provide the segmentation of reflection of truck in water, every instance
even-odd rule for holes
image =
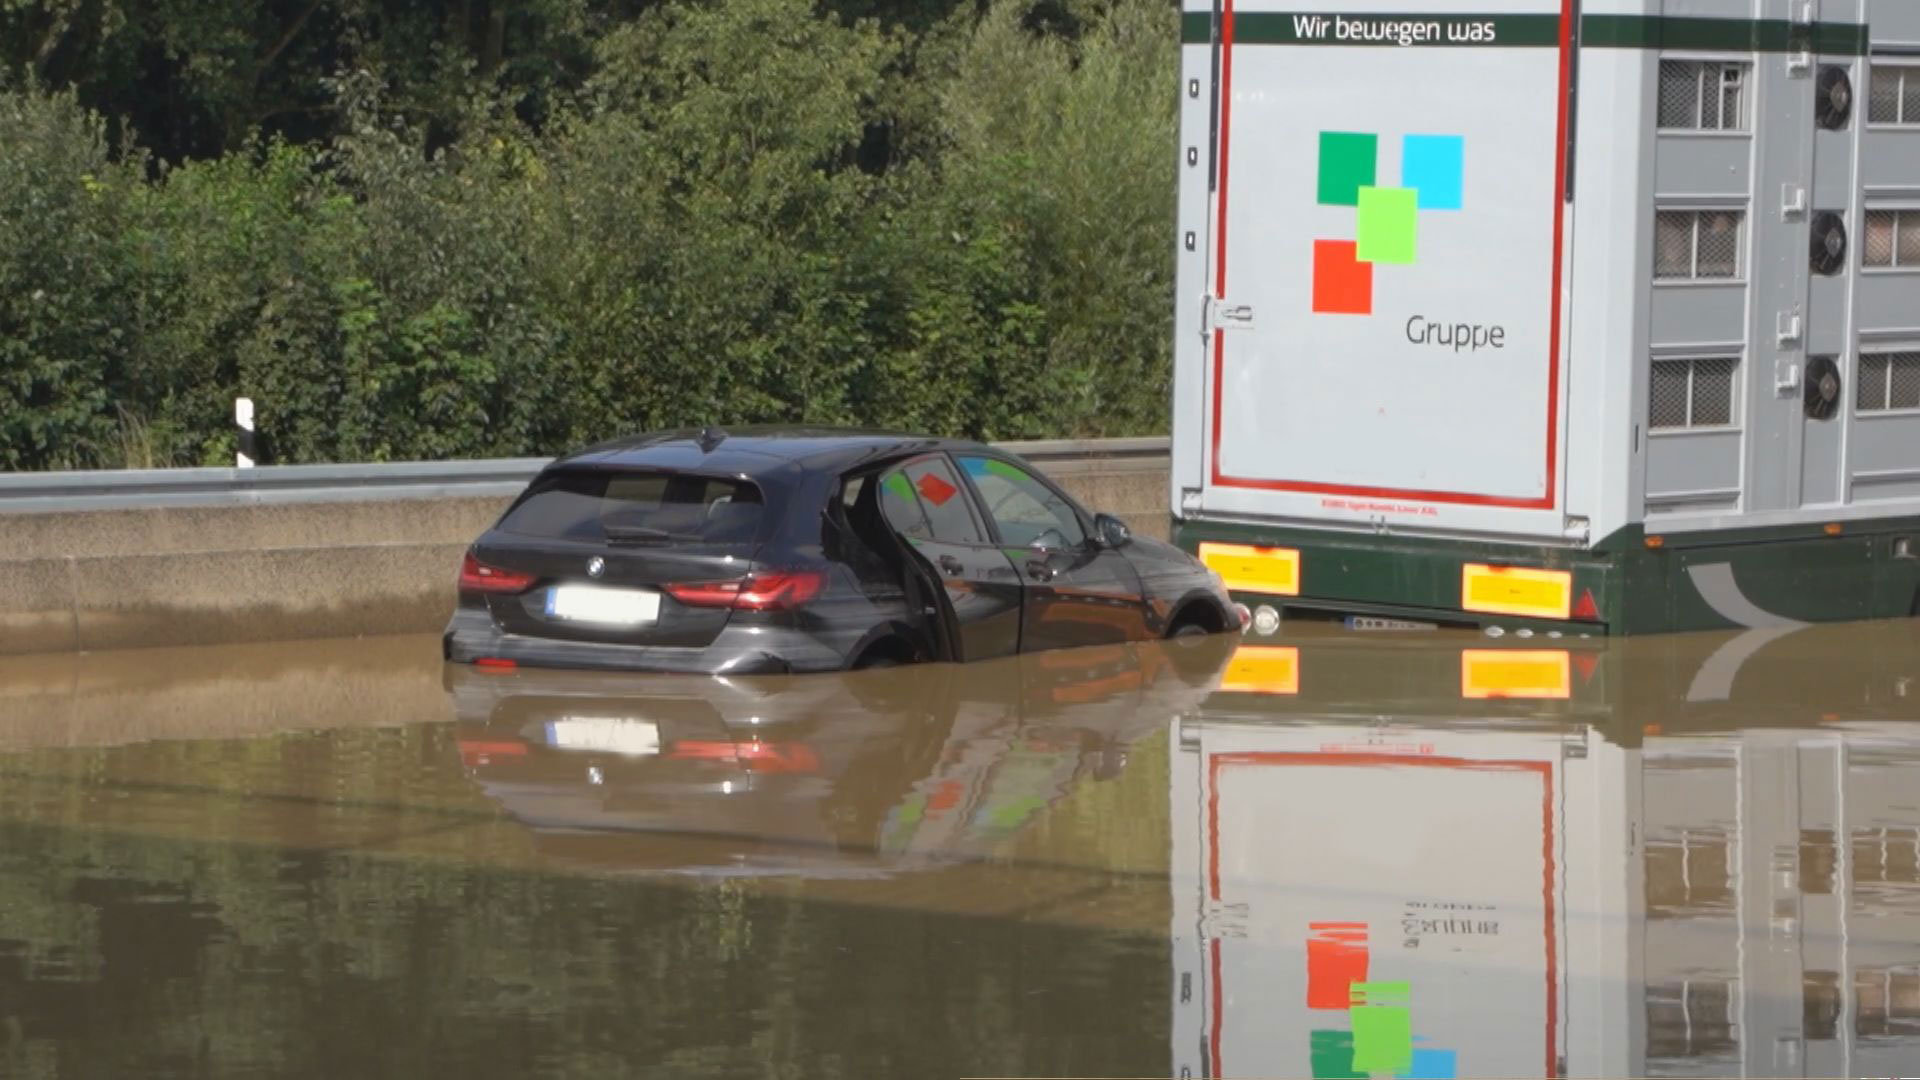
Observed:
[[[1920,253],[1920,138],[1912,87],[1919,85],[1920,5],[1908,0],[1507,1],[1494,14],[1466,0],[1331,0],[1306,13],[1255,0],[1187,0],[1184,6],[1171,501],[1177,540],[1217,568],[1248,607],[1600,635],[1920,614]]]
[[[1502,649],[1432,638],[1389,646],[1347,635],[1297,635],[1228,664],[1218,691],[1171,732],[1173,1073],[1181,1077],[1896,1076],[1920,1061],[1920,764],[1920,673],[1912,635],[1852,626],[1644,639],[1593,651]],[[1571,680],[1511,678],[1527,664],[1546,671],[1556,654],[1572,668]],[[1845,657],[1855,666],[1844,688],[1818,678]]]
[[[1176,1067],[1197,1076],[1311,1075],[1315,1077],[1420,1076],[1534,1077],[1559,1074],[1559,1016],[1566,1005],[1560,965],[1566,942],[1564,849],[1568,841],[1567,770],[1590,771],[1597,762],[1564,759],[1561,733],[1379,729],[1334,724],[1275,728],[1219,722],[1210,717],[1188,728],[1174,759],[1175,932],[1180,1004],[1176,1011]],[[1592,809],[1573,801],[1571,815],[1590,830]]]

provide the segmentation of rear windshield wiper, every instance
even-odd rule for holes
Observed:
[[[639,526],[608,525],[603,525],[604,535],[609,543],[620,544],[657,544],[672,541],[673,535],[663,530]]]

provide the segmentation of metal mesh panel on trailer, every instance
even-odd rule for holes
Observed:
[[[1664,211],[1656,213],[1655,232],[1655,278],[1687,278],[1692,276],[1693,233],[1696,214],[1688,211]]]
[[[1674,129],[1692,129],[1700,126],[1700,103],[1701,64],[1697,62],[1667,60],[1661,62],[1658,105],[1658,127]]]
[[[1741,64],[1684,60],[1663,60],[1660,67],[1657,124],[1662,129],[1695,130],[1731,130],[1743,127],[1743,97],[1745,81],[1745,66]]]
[[[1743,128],[1741,101],[1744,84],[1744,69],[1741,65],[1716,65],[1709,69],[1709,73],[1718,83],[1719,115],[1704,118],[1703,127],[1733,130]]]
[[[1893,265],[1896,235],[1899,216],[1895,211],[1871,210],[1865,214],[1865,235],[1863,249],[1864,265],[1871,267],[1884,267]]]
[[[1889,407],[1895,409],[1920,409],[1920,352],[1895,353],[1888,357],[1889,369]]]
[[[1693,361],[1692,407],[1690,425],[1695,427],[1728,425],[1732,422],[1734,374],[1737,362],[1730,358],[1712,358]]]
[[[1648,985],[1646,992],[1646,1059],[1651,1063],[1687,1063],[1739,1051],[1741,1032],[1739,1026],[1737,1000],[1729,980],[1704,977]]]
[[[1901,69],[1894,67],[1876,67],[1871,74],[1867,111],[1869,122],[1891,124],[1900,121]],[[1663,67],[1663,90],[1664,86],[1664,71]]]
[[[1856,382],[1856,410],[1863,412],[1881,411],[1887,408],[1888,357],[1883,355],[1861,355]]]
[[[1920,267],[1920,211],[1908,210],[1898,213],[1896,227],[1897,241],[1896,264],[1903,267]]]
[[[1716,211],[1699,213],[1695,276],[1701,278],[1729,278],[1737,276],[1740,253],[1741,216],[1738,212]]]
[[[1920,124],[1920,67],[1909,66],[1902,70],[1903,91],[1900,124]]]
[[[1651,429],[1684,428],[1688,423],[1688,388],[1690,361],[1657,361],[1653,363],[1649,395],[1649,425]]]

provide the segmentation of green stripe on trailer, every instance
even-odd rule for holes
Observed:
[[[1234,44],[1412,47],[1557,47],[1560,39],[1560,18],[1552,14],[1390,14],[1328,15],[1300,13],[1236,12],[1233,19]],[[1203,13],[1197,16],[1200,41],[1208,40],[1211,17]],[[1183,20],[1183,33],[1188,32],[1196,15],[1189,13]]]
[[[1559,16],[1539,14],[1369,14],[1338,17],[1368,30],[1364,38],[1341,37],[1333,16],[1301,13],[1247,12],[1233,15],[1233,33],[1235,45],[1297,45],[1472,48],[1557,47],[1560,39]],[[1779,53],[1805,51],[1826,55],[1860,56],[1868,53],[1868,28],[1861,24],[1824,22],[1798,27],[1786,20],[1593,14],[1581,18],[1580,45],[1593,48],[1683,49],[1745,53]],[[1183,12],[1180,37],[1184,44],[1206,44],[1212,40],[1213,17],[1209,12]]]
[[[1372,615],[1506,629],[1615,635],[1779,626],[1920,615],[1920,518],[1842,522],[1832,534],[1823,526],[1768,527],[1668,536],[1630,526],[1586,551],[1569,548],[1196,521],[1175,522],[1174,541],[1190,553],[1204,540],[1299,550],[1301,595],[1289,598],[1236,592],[1236,599],[1252,607],[1264,603],[1298,614]],[[1597,619],[1564,622],[1468,612],[1461,607],[1462,572],[1467,563],[1569,572],[1576,602],[1590,592]]]
[[[1842,55],[1865,55],[1868,47],[1867,27],[1860,24],[1818,22],[1802,27],[1780,19],[1723,19],[1706,17],[1609,15],[1594,14],[1582,17],[1581,44],[1587,47],[1700,50],[1769,53],[1804,51]]]

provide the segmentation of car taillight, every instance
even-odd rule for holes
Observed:
[[[495,567],[481,563],[470,550],[464,557],[458,580],[459,589],[498,593],[520,592],[530,586],[537,580],[535,575]]]
[[[739,765],[746,771],[761,773],[788,772],[817,772],[821,765],[819,755],[807,745],[800,743],[770,743],[754,740],[743,743],[711,740],[681,740],[676,742],[668,756],[675,759],[727,762]]]
[[[818,595],[824,584],[824,574],[812,571],[773,571],[753,574],[741,579],[713,582],[664,584],[660,587],[681,604],[698,607],[729,607],[739,611],[787,610],[800,606]]]

